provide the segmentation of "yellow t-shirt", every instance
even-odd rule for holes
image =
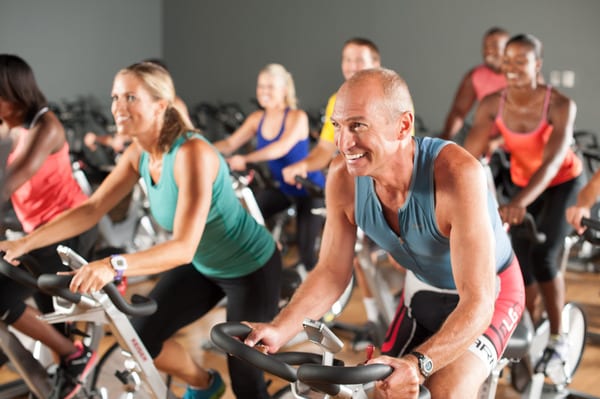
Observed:
[[[320,139],[329,142],[334,143],[334,128],[330,118],[333,112],[336,96],[335,92],[329,99],[326,107],[325,114],[325,119],[320,135]]]
[[[334,144],[334,127],[332,123],[330,118],[333,112],[334,107],[337,93],[334,93],[329,99],[326,107],[325,114],[325,119],[320,135],[320,139]],[[415,133],[414,125],[411,134],[413,137]]]

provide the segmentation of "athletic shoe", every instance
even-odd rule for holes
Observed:
[[[185,393],[182,399],[217,399],[222,397],[225,391],[225,385],[220,375],[217,371],[213,370],[208,370],[211,377],[210,383],[208,388],[204,389],[196,389],[189,387],[187,388]]]
[[[551,339],[535,369],[536,373],[543,373],[553,381],[557,385],[566,385],[569,381],[566,369],[566,361],[569,350],[568,343],[565,337],[562,336],[556,339]]]
[[[78,341],[74,343],[77,349],[75,353],[61,360],[60,365],[57,369],[54,381],[54,387],[53,391],[54,395],[58,394],[58,398],[63,399],[71,399],[79,392],[85,379],[96,363],[97,357],[96,353]]]

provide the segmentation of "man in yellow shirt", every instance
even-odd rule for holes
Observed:
[[[325,116],[325,121],[320,134],[320,138],[318,144],[314,147],[306,158],[287,167],[282,170],[284,180],[289,184],[296,184],[295,179],[296,174],[305,178],[308,172],[314,171],[326,168],[336,152],[336,146],[334,142],[334,129],[330,119],[335,104],[336,92],[329,99],[326,107]],[[378,47],[370,40],[363,38],[351,38],[345,42],[342,50],[341,69],[345,80],[347,80],[358,71],[365,69],[380,67],[380,55]]]

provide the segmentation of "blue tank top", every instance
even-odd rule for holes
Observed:
[[[268,231],[256,221],[243,207],[234,193],[228,167],[223,157],[219,154],[219,169],[212,187],[212,197],[204,231],[192,262],[196,269],[205,275],[218,278],[234,278],[247,275],[263,266],[275,252],[275,243]],[[151,213],[161,227],[172,232],[179,191],[173,173],[177,151],[186,139],[200,139],[207,141],[200,135],[195,134],[177,138],[168,153],[164,154],[161,176],[157,183],[153,182],[148,169],[148,153],[143,151],[139,163],[140,174],[147,186]]]
[[[435,216],[434,179],[434,160],[444,146],[451,143],[439,139],[427,137],[415,137],[414,167],[408,194],[405,203],[398,211],[400,237],[390,228],[384,216],[381,204],[375,192],[372,178],[368,176],[355,177],[355,216],[357,225],[378,245],[391,254],[398,263],[410,270],[421,280],[436,287],[444,289],[456,289],[451,266],[449,240],[440,233]],[[509,238],[502,225],[495,199],[488,190],[488,213],[492,222],[496,245],[495,253],[497,273],[502,270],[512,261],[513,254]]]
[[[296,143],[292,149],[287,154],[280,158],[272,160],[267,162],[272,178],[278,182],[280,190],[287,195],[296,196],[307,196],[308,194],[305,188],[298,189],[296,186],[287,184],[283,179],[282,173],[282,169],[307,157],[309,152],[309,140],[307,138]],[[260,149],[270,144],[279,140],[285,129],[285,124],[289,110],[289,108],[286,108],[281,126],[277,136],[270,140],[264,138],[262,134],[262,127],[265,115],[264,112],[258,126],[257,133],[257,149]],[[323,188],[325,184],[325,179],[324,174],[320,171],[316,171],[307,173],[307,178],[314,183]]]

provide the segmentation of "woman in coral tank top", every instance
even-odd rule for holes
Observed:
[[[528,34],[521,34],[511,38],[506,45],[503,63],[503,71],[507,79],[507,89],[484,98],[476,113],[474,123],[464,145],[474,156],[481,156],[487,147],[488,132],[495,125],[504,138],[506,148],[511,154],[510,172],[512,181],[520,189],[509,202],[500,206],[499,211],[504,222],[513,225],[520,225],[526,212],[533,214],[540,231],[546,234],[546,243],[536,244],[513,233],[512,241],[514,249],[521,265],[526,285],[527,308],[535,319],[539,314],[536,310],[536,301],[540,291],[550,321],[551,339],[542,360],[536,367],[537,371],[544,371],[552,362],[561,362],[568,350],[566,340],[560,336],[561,311],[564,304],[564,280],[559,267],[559,257],[566,236],[571,229],[564,216],[566,208],[575,203],[577,194],[583,183],[582,162],[570,148],[577,105],[572,100],[548,85],[538,83],[536,79],[542,64],[542,44],[536,37]]]

